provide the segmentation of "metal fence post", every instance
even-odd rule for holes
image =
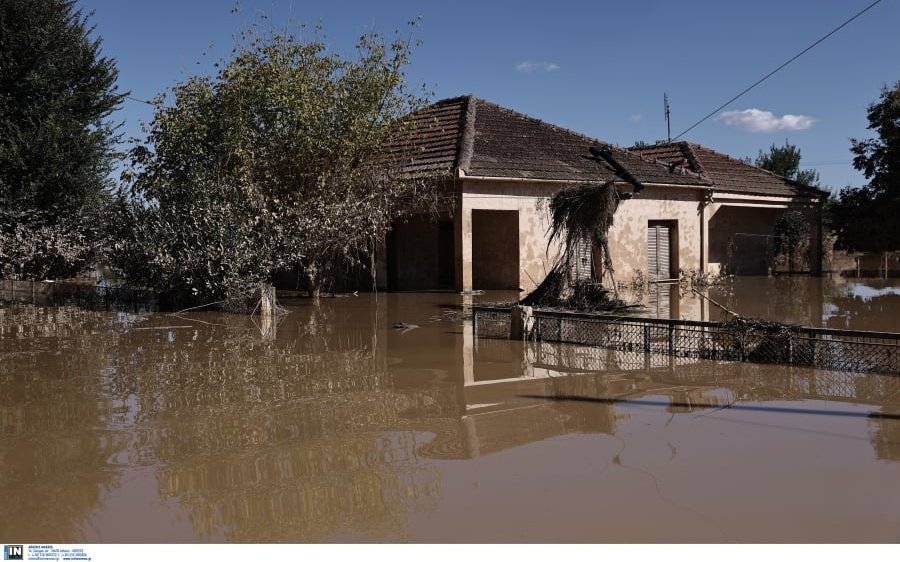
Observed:
[[[811,358],[811,366],[815,368],[817,365],[817,338],[815,333],[810,334]]]
[[[794,364],[793,356],[794,338],[792,333],[788,333],[788,362],[789,366]]]
[[[746,327],[735,329],[713,322],[665,320],[577,313],[552,312],[534,315],[533,339],[538,341],[579,343],[614,350],[633,352],[644,351],[645,367],[655,363],[648,353],[668,354],[672,357],[692,357],[740,362],[770,362],[794,365],[811,365],[818,368],[859,372],[900,372],[900,334],[819,328],[805,328],[775,333],[771,329]],[[484,321],[479,315],[487,315],[486,337],[498,337],[503,323],[501,313],[487,307],[482,311],[473,310],[471,319],[476,351],[479,345],[478,337]],[[555,346],[539,350],[544,361],[557,350]],[[17,286],[22,299],[27,299],[27,280]],[[0,288],[10,283],[0,279]],[[113,294],[106,294],[111,300],[117,297]]]

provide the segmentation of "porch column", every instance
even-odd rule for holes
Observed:
[[[459,236],[457,239],[459,246],[459,262],[460,268],[458,274],[458,280],[459,290],[464,291],[471,291],[473,287],[472,264],[472,242],[473,238],[472,231],[472,210],[463,197],[459,215]]]
[[[472,319],[463,320],[463,345],[462,349],[463,377],[464,387],[472,385],[475,381],[474,374],[474,356],[476,341],[475,343],[474,324]],[[472,296],[463,296],[463,304],[471,306],[472,300]],[[463,404],[465,403],[463,398]]]
[[[708,202],[704,200],[700,205],[700,273],[709,273],[709,231],[708,227],[709,223],[709,214],[707,210]]]

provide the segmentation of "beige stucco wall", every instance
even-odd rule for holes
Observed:
[[[519,233],[520,287],[528,292],[541,282],[560,251],[558,243],[549,248],[547,234],[549,223],[547,204],[551,195],[564,186],[559,183],[501,181],[466,179],[462,182],[462,192],[458,224],[461,244],[459,257],[458,284],[462,290],[474,289],[472,274],[472,209],[518,211]],[[647,270],[647,229],[649,221],[674,221],[677,225],[677,247],[676,270],[700,270],[702,246],[700,203],[703,192],[699,190],[670,187],[646,187],[636,199],[622,201],[610,233],[610,249],[614,262],[617,280],[629,282],[639,270],[645,275]]]
[[[457,282],[461,290],[479,289],[473,286],[473,243],[472,210],[502,210],[518,212],[519,251],[519,287],[528,292],[541,282],[558,254],[560,248],[556,245],[548,251],[547,234],[549,219],[546,206],[549,196],[562,187],[560,183],[500,181],[465,179],[461,184],[461,196],[457,224],[459,230],[460,250],[458,257]]]
[[[652,221],[675,221],[677,229],[677,257],[673,260],[675,273],[680,269],[687,271],[701,269],[701,223],[700,202],[703,192],[699,190],[671,187],[647,187],[634,199],[622,201],[616,214],[614,224],[609,233],[610,251],[615,269],[616,280],[628,283],[640,270],[646,279],[648,266],[647,237],[648,223]]]
[[[622,201],[610,233],[610,249],[615,266],[617,280],[628,283],[639,271],[646,277],[648,267],[647,228],[651,221],[669,221],[675,224],[677,234],[672,249],[675,254],[673,271],[713,271],[708,258],[708,221],[722,205],[737,205],[767,209],[785,209],[796,205],[783,198],[723,195],[720,202],[704,203],[708,190],[667,186],[648,186],[634,199]],[[559,243],[548,247],[549,214],[547,207],[551,196],[567,184],[556,182],[483,179],[464,177],[458,180],[458,194],[453,217],[454,223],[456,289],[461,290],[479,289],[473,285],[473,244],[491,244],[490,235],[483,240],[474,241],[472,210],[500,210],[518,212],[519,287],[528,292],[541,282],[559,254]]]

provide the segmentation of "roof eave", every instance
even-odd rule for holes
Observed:
[[[485,181],[536,183],[568,184],[603,183],[603,180],[599,178],[595,180],[575,179],[526,178],[507,176],[495,176],[473,175],[468,174],[462,169],[457,166],[455,174],[458,179],[465,179]],[[685,184],[642,181],[644,185],[649,187],[682,188],[711,190],[715,188],[710,184]],[[616,184],[627,185],[632,185],[619,177],[613,180]]]

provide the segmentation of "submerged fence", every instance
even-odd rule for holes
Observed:
[[[156,295],[150,291],[125,287],[113,287],[78,281],[61,281],[55,282],[43,281],[0,280],[0,302],[30,304],[45,306],[74,305],[84,308],[104,310],[131,310],[135,311],[152,310],[156,304]]]
[[[615,350],[688,358],[791,365],[838,371],[900,374],[900,334],[893,333],[746,324],[742,326],[731,323],[649,318],[536,310],[530,337],[538,341],[581,344]],[[476,338],[509,338],[511,310],[506,308],[473,306],[473,327]]]

